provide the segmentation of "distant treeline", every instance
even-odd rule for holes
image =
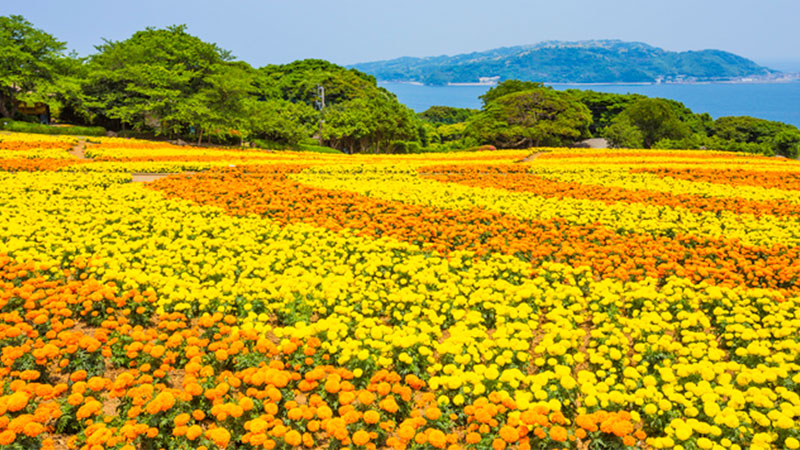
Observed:
[[[637,148],[688,149],[713,149],[792,157],[797,157],[800,149],[800,130],[788,124],[745,116],[723,117],[714,120],[707,113],[697,114],[677,101],[643,96],[638,94],[617,94],[575,89],[559,91],[540,83],[511,80],[498,84],[480,97],[483,102],[482,110],[476,110],[435,106],[418,115],[436,128],[426,134],[429,140],[447,145],[456,142],[460,147],[488,144],[501,148],[520,148],[540,146],[569,146],[581,140],[592,137],[604,137],[612,147]]]
[[[235,144],[247,141],[270,147],[298,148],[316,143],[346,152],[389,152],[398,153],[458,150],[490,145],[499,148],[525,148],[535,146],[565,146],[593,136],[605,137],[617,147],[708,148],[796,156],[800,145],[800,130],[790,125],[747,117],[725,117],[714,120],[707,114],[696,114],[678,102],[635,95],[624,95],[575,90],[557,91],[540,83],[507,80],[482,95],[482,110],[434,107],[418,115],[398,101],[394,94],[378,86],[374,77],[321,60],[305,60],[256,68],[233,58],[229,52],[187,33],[185,26],[174,26],[163,29],[146,28],[123,41],[104,41],[94,54],[82,59],[65,53],[66,45],[19,16],[5,16],[0,19],[0,113],[6,119],[35,121],[41,118],[25,115],[21,102],[46,104],[55,120],[85,126],[102,127],[125,136],[180,138],[197,142]]]

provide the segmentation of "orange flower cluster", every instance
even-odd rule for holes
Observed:
[[[32,140],[28,139],[20,140],[10,136],[5,138],[5,136],[0,139],[0,149],[4,151],[23,151],[40,149],[69,150],[73,147],[73,144],[65,140]]]
[[[757,217],[762,215],[793,216],[800,214],[800,205],[787,201],[760,201],[737,198],[710,197],[687,194],[675,194],[664,192],[645,190],[636,190],[580,183],[551,180],[529,172],[527,166],[439,166],[425,167],[423,176],[442,182],[457,183],[473,187],[489,187],[507,190],[513,192],[526,192],[548,198],[570,198],[602,201],[607,204],[619,202],[666,206],[686,209],[692,212],[704,212],[721,213],[727,211],[742,214],[751,214]],[[692,170],[685,173],[693,174],[699,171]]]
[[[630,173],[650,173],[666,179],[666,177],[690,181],[698,181],[736,186],[755,186],[787,190],[800,190],[800,173],[784,171],[759,171],[724,169],[701,169],[640,168],[632,169]]]
[[[228,155],[152,155],[132,157],[124,157],[102,156],[94,159],[95,161],[104,162],[169,162],[173,161],[182,162],[203,162],[224,161],[237,162],[239,163],[250,160],[265,160],[286,159],[286,155],[278,156],[272,155],[261,152],[240,152],[243,154],[234,156]]]
[[[645,158],[649,159],[658,158],[674,158],[678,157],[682,160],[689,162],[693,160],[699,162],[713,160],[728,160],[737,158],[741,158],[750,161],[759,160],[772,161],[772,158],[758,155],[729,153],[709,153],[697,151],[666,151],[650,150],[645,152],[641,150],[633,151],[601,149],[596,151],[560,152],[545,153],[538,156],[538,158],[547,159],[577,159],[581,160],[592,159],[600,160],[624,158]]]
[[[7,159],[0,159],[0,171],[15,172],[56,171],[69,166],[90,163],[90,160],[70,159],[36,158],[11,158]]]
[[[219,206],[236,215],[261,214],[282,223],[304,222],[336,231],[346,228],[356,230],[360,235],[374,237],[387,236],[446,252],[465,249],[481,254],[499,252],[517,255],[532,262],[535,268],[548,261],[565,262],[573,266],[589,265],[599,276],[631,281],[648,277],[664,279],[674,275],[726,286],[768,287],[796,291],[800,273],[800,248],[784,246],[747,246],[738,241],[691,235],[677,235],[671,238],[641,233],[620,234],[599,224],[573,225],[561,220],[526,220],[481,209],[463,210],[447,210],[376,199],[345,191],[335,191],[305,186],[288,179],[285,175],[301,170],[302,166],[269,166],[269,168],[238,168],[159,180],[148,187],[165,192],[168,196],[189,199],[201,204]]]
[[[575,419],[575,424],[579,427],[576,432],[579,438],[583,439],[587,436],[595,436],[599,433],[612,434],[621,440],[621,443],[627,446],[633,446],[639,440],[644,440],[647,434],[640,430],[636,430],[632,422],[631,415],[625,411],[610,412],[602,411],[598,411],[593,413],[578,415]]]

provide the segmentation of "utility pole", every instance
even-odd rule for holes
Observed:
[[[325,91],[324,86],[320,85],[316,85],[316,92],[318,99],[315,103],[320,112],[319,124],[319,128],[318,132],[319,136],[319,145],[322,146],[323,139],[322,136],[322,129],[324,121],[323,116],[323,110],[325,107]]]

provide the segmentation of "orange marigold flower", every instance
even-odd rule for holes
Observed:
[[[506,425],[500,428],[499,434],[502,439],[508,443],[512,443],[517,441],[519,436],[519,432],[516,428]]]
[[[479,433],[473,432],[469,432],[466,436],[466,442],[469,444],[475,444],[481,441],[481,436]]]
[[[31,421],[25,425],[23,430],[24,434],[30,437],[36,437],[44,431],[44,427],[41,423]]]
[[[377,411],[371,410],[369,410],[364,413],[363,417],[364,421],[368,424],[374,424],[379,422],[380,420],[380,415]]]
[[[86,379],[88,374],[85,370],[80,370],[73,372],[70,376],[70,380],[74,382],[82,381]]]
[[[441,430],[435,429],[429,429],[427,433],[427,440],[433,447],[441,449],[445,448],[447,444],[447,436]]]
[[[370,405],[375,399],[375,395],[371,392],[364,390],[362,390],[358,395],[358,400],[361,404],[366,405]]]
[[[388,396],[378,404],[382,409],[390,413],[394,413],[398,411],[399,407],[396,402],[392,396]]]
[[[40,375],[39,371],[33,370],[24,370],[19,376],[20,379],[28,381],[32,381],[37,379],[41,376]]]
[[[417,431],[411,426],[407,425],[403,425],[398,428],[397,435],[406,441],[409,441],[413,439]]]
[[[231,437],[230,433],[227,429],[219,427],[221,428],[215,428],[206,432],[206,436],[218,446],[222,448],[226,448],[229,442]]]
[[[252,399],[248,397],[244,397],[240,399],[238,403],[240,407],[241,407],[243,411],[249,411],[253,409],[255,405]]]
[[[506,447],[506,443],[503,439],[495,438],[492,443],[492,448],[495,450],[504,450]]]
[[[186,431],[186,437],[190,440],[194,440],[202,434],[202,428],[198,425],[194,425],[189,427]]]
[[[84,405],[80,407],[76,413],[76,418],[80,419],[84,419],[94,415],[102,409],[102,404],[94,399],[91,399],[84,404]]]
[[[286,443],[293,447],[299,446],[302,442],[302,436],[297,430],[291,430],[284,435],[284,439]]]
[[[338,393],[341,387],[340,386],[340,382],[336,379],[328,379],[325,384],[325,388],[326,392],[333,394]]]
[[[9,445],[13,443],[16,439],[16,433],[10,430],[6,430],[2,432],[0,432],[0,445]]]
[[[19,411],[23,409],[27,406],[29,399],[29,395],[24,392],[16,392],[8,398],[6,407],[8,411],[15,412]]]
[[[191,416],[187,413],[183,413],[181,414],[180,414],[174,418],[174,424],[179,427],[185,425],[191,420]]]
[[[560,426],[555,426],[550,429],[549,435],[552,440],[559,442],[563,442],[567,440],[567,430]]]
[[[93,391],[97,392],[103,390],[105,386],[105,379],[101,377],[93,377],[88,380],[87,386]]]
[[[435,407],[430,407],[425,410],[425,417],[429,419],[430,420],[436,420],[440,418],[442,413],[440,409],[434,406]]]

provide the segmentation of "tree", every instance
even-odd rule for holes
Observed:
[[[776,134],[772,141],[776,154],[791,158],[797,158],[800,153],[800,130],[794,129],[796,130],[783,130]]]
[[[387,150],[390,142],[397,140],[410,140],[421,139],[418,130],[419,120],[411,110],[399,102],[395,95],[383,88],[378,87],[375,78],[353,69],[348,69],[326,61],[312,59],[299,61],[284,65],[272,65],[260,68],[254,84],[260,99],[267,101],[278,100],[300,106],[304,112],[322,105],[317,93],[317,86],[325,87],[325,109],[317,113],[313,129],[322,119],[321,136],[324,144],[337,149],[358,152]]]
[[[588,127],[591,122],[591,115],[587,107],[567,95],[557,92],[550,88],[538,87],[538,88],[509,94],[492,100],[482,112],[474,117],[469,123],[465,133],[480,144],[489,144],[501,148],[526,148],[534,146],[556,146],[569,145],[581,138],[588,136]]]
[[[641,131],[643,147],[650,148],[656,142],[662,139],[682,139],[690,134],[689,127],[682,123],[672,106],[667,100],[656,98],[642,98],[629,105],[618,117],[617,122],[626,121]]]
[[[498,84],[479,97],[482,100],[484,109],[485,108],[496,99],[512,93],[524,91],[544,88],[544,84],[539,82],[522,81],[514,79],[504,81]]]
[[[9,16],[0,16],[0,81],[0,114],[7,119],[14,116],[16,112],[15,100],[20,96],[35,92],[42,84],[52,81],[59,59],[63,57],[63,53],[66,48],[65,44],[44,31],[34,28],[32,24],[21,16],[13,15]]]
[[[220,64],[231,59],[228,52],[188,34],[184,25],[160,29],[148,28],[121,42],[108,41],[97,47],[98,53],[90,57],[88,77],[83,89],[89,99],[88,104],[95,113],[117,120],[136,129],[150,129],[158,133],[173,133],[184,130],[192,125],[187,120],[187,111],[199,101],[194,95],[210,86],[208,77],[214,74]]]
[[[207,75],[203,79],[205,86],[185,101],[180,102],[174,116],[176,123],[188,124],[198,131],[198,143],[202,141],[204,133],[210,133],[217,136],[229,137],[233,134],[239,135],[240,141],[251,132],[251,112],[248,107],[253,89],[254,71],[248,64],[241,62],[236,63],[219,63],[213,66]]]
[[[415,116],[412,111],[397,101],[393,94],[381,89],[378,96],[371,97],[359,96],[348,101],[339,103],[326,110],[324,115],[325,119],[322,136],[327,146],[341,150],[353,152],[363,152],[372,151],[377,153],[387,150],[390,142],[397,140],[414,140],[417,134]]]
[[[629,105],[639,99],[644,98],[644,96],[637,94],[620,94],[600,92],[589,90],[571,89],[564,91],[588,107],[592,115],[592,123],[590,126],[590,132],[594,135],[601,132],[607,127],[611,126],[617,116]]]
[[[252,99],[248,107],[250,123],[249,127],[253,136],[273,143],[291,146],[297,144],[311,135],[316,126],[317,112],[309,106],[302,103],[292,103],[282,99],[256,100]]]
[[[641,131],[630,123],[626,118],[615,122],[604,130],[604,136],[608,141],[612,148],[643,148],[643,137]]]
[[[418,115],[424,121],[438,125],[449,125],[461,122],[466,122],[470,117],[478,112],[477,110],[466,108],[459,108],[444,106],[432,106]]]

